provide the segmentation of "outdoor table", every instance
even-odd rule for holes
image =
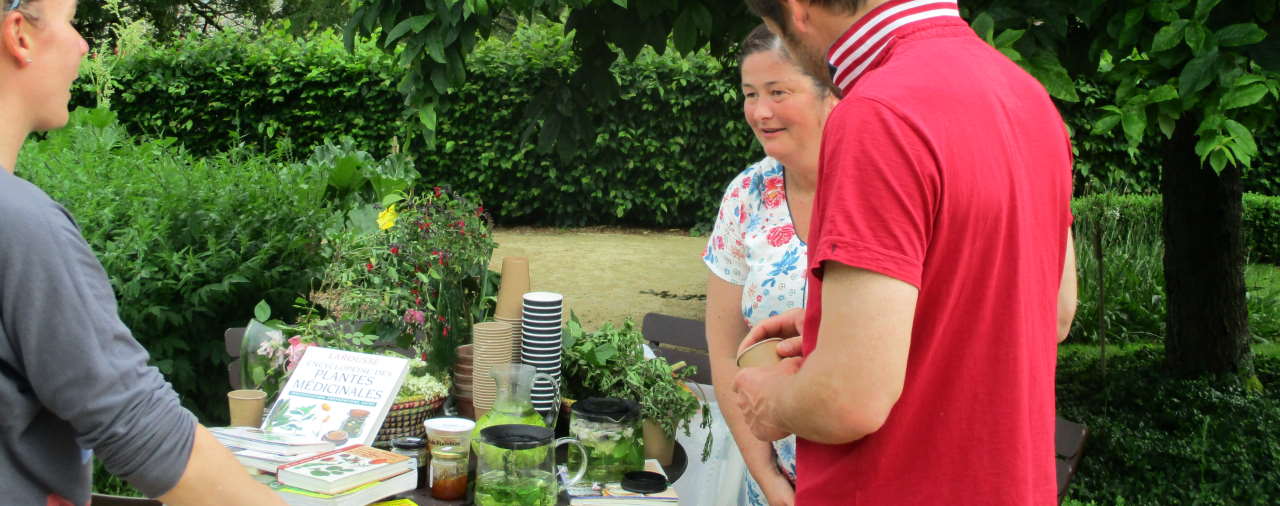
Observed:
[[[669,482],[673,483],[679,479],[685,471],[688,462],[686,453],[682,446],[677,441],[675,448],[671,466],[663,466],[663,470],[668,476]],[[402,494],[397,497],[406,497],[411,499],[420,506],[439,506],[471,504],[463,500],[445,501],[432,498],[429,488],[414,490],[411,495],[407,494]],[[570,503],[567,495],[562,489],[556,506],[566,506]]]

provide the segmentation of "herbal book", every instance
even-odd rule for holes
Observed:
[[[281,483],[293,487],[324,494],[336,494],[370,482],[378,481],[416,468],[416,461],[406,456],[363,445],[352,445],[279,466],[276,479]]]
[[[312,346],[306,352],[281,391],[261,429],[270,433],[331,443],[338,446],[349,444],[372,444],[407,375],[409,362],[407,358],[367,354]]]

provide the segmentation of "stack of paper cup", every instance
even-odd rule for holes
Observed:
[[[495,381],[489,372],[496,366],[511,363],[510,325],[502,322],[482,322],[474,325],[472,342],[473,352],[473,401],[475,416],[479,417],[492,408],[497,392]]]
[[[513,331],[510,337],[512,342],[512,363],[518,363],[520,359],[520,349],[522,336],[520,331],[521,321],[522,296],[531,290],[531,285],[528,261],[527,257],[504,257],[502,262],[501,277],[494,316],[494,320],[511,324]]]
[[[456,406],[461,416],[469,418],[474,418],[473,393],[473,385],[474,371],[473,362],[474,358],[472,345],[468,344],[457,347],[457,360],[454,366],[453,392]]]
[[[537,372],[546,373],[558,383],[561,375],[563,296],[559,294],[548,292],[529,292],[523,296],[521,362],[534,366]],[[545,381],[535,382],[532,391],[532,401],[535,409],[544,414],[554,409],[558,386]]]

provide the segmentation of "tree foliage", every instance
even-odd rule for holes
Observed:
[[[709,46],[714,53],[722,55],[759,20],[750,15],[740,0],[426,0],[420,3],[395,0],[357,0],[345,36],[350,48],[357,36],[373,38],[390,53],[400,49],[400,63],[407,71],[398,85],[410,110],[415,112],[428,142],[434,142],[440,108],[448,106],[445,96],[466,82],[466,59],[480,39],[490,36],[503,18],[544,16],[565,21],[565,33],[573,33],[573,47],[582,63],[561,86],[550,86],[530,100],[525,112],[524,140],[537,133],[539,150],[546,151],[558,145],[562,155],[568,155],[579,143],[595,138],[596,125],[578,112],[589,104],[609,104],[621,93],[617,81],[608,69],[621,54],[633,60],[646,45],[662,53],[669,45],[685,54]]]

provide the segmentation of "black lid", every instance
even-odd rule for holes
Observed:
[[[481,430],[480,437],[482,442],[508,450],[525,450],[550,445],[555,433],[549,428],[530,425],[516,424],[505,424],[487,427]]]
[[[639,418],[640,412],[640,405],[633,401],[615,398],[600,398],[590,398],[575,402],[572,406],[572,412],[577,417],[596,422],[605,422],[620,423],[633,421]]]
[[[667,489],[668,485],[666,478],[660,474],[648,471],[632,471],[624,474],[621,485],[624,490],[638,493],[649,494],[661,493]]]
[[[426,444],[425,439],[418,437],[400,437],[392,440],[391,444],[393,448],[404,449],[420,449],[425,448]]]

